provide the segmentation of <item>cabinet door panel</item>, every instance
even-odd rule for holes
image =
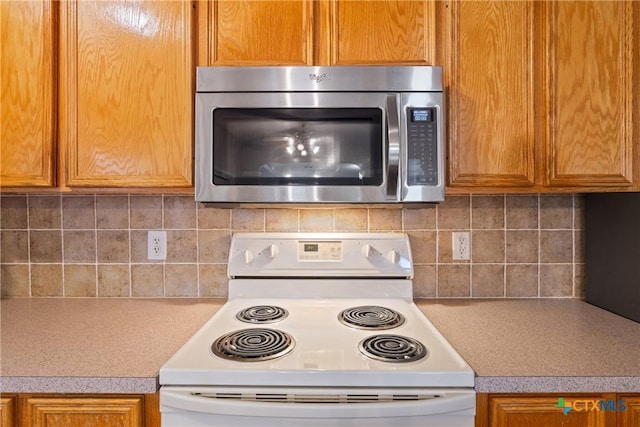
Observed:
[[[454,185],[485,186],[532,186],[535,182],[536,139],[534,131],[535,108],[533,68],[534,2],[508,2],[498,1],[468,2],[450,2],[447,11],[447,44],[449,101],[450,183]]]
[[[620,412],[619,415],[617,427],[636,427],[640,426],[640,394],[636,395],[632,395],[620,394],[618,396],[618,400],[623,400],[625,403],[625,410]]]
[[[26,399],[21,410],[24,425],[35,427],[99,426],[104,427],[142,427],[143,401],[141,397],[121,398],[80,398],[32,397]]]
[[[256,0],[217,0],[210,3],[211,22],[210,49],[210,65],[312,65],[314,60],[314,2],[305,0],[268,1]]]
[[[55,134],[55,84],[54,61],[55,37],[55,14],[51,1],[0,1],[0,80],[1,90],[0,115],[0,186],[51,186],[55,183],[53,171]]]
[[[632,139],[632,93],[633,87],[632,54],[633,17],[632,2],[603,2],[599,1],[571,2],[549,2],[549,56],[550,129],[548,155],[550,185],[620,185],[631,184],[633,152]]]
[[[373,1],[331,0],[329,4],[329,35],[321,47],[330,49],[330,57],[329,61],[330,65],[405,64],[425,65],[433,63],[436,30],[435,19],[435,2],[430,0],[424,1],[403,1],[399,0]],[[320,57],[325,57],[321,52]]]
[[[12,397],[0,397],[0,427],[12,427],[16,425],[14,417],[15,417],[15,399]]]
[[[70,186],[191,186],[192,140],[192,93],[193,81],[192,4],[187,1],[148,1],[138,2],[116,1],[62,2],[61,31],[61,94],[62,100],[61,134],[66,163],[66,184]]]

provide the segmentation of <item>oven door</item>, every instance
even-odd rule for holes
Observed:
[[[400,93],[273,92],[257,93],[197,93],[196,101],[196,200],[205,202],[268,203],[316,203],[320,202],[351,203],[393,203],[401,200],[400,165],[401,144],[399,126],[402,111]]]
[[[297,427],[301,426],[330,427],[342,426],[357,427],[385,427],[392,426],[415,427],[473,427],[475,418],[475,392],[470,389],[335,389],[280,389],[257,387],[249,390],[215,387],[179,387],[163,386],[160,391],[161,423],[163,427],[189,426],[193,427],[214,426],[237,427],[257,426],[264,427]]]

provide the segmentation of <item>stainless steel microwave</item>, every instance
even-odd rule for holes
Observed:
[[[435,202],[444,200],[445,113],[441,67],[430,66],[312,67],[198,67],[197,73],[195,140],[196,201],[219,203],[290,203],[294,204],[345,203],[359,204]]]

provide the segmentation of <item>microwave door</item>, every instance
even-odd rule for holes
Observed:
[[[388,94],[386,101],[386,118],[387,122],[386,155],[386,191],[387,199],[391,201],[399,201],[399,194],[400,158],[400,140],[399,117],[399,113],[396,94]]]

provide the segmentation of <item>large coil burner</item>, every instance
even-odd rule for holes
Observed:
[[[372,359],[387,362],[405,363],[423,359],[427,354],[427,350],[420,342],[410,338],[398,335],[386,334],[381,334],[366,338],[359,343],[359,349],[362,354]]]
[[[217,356],[225,359],[244,362],[244,361],[253,362],[269,360],[283,356],[293,350],[295,343],[294,339],[288,334],[278,330],[266,328],[250,328],[232,332],[224,335],[215,340],[211,347],[213,353]]]
[[[257,305],[242,310],[236,314],[236,318],[242,322],[260,324],[273,323],[284,319],[288,316],[288,312],[283,308],[271,305]]]
[[[405,323],[405,319],[403,315],[389,308],[378,306],[369,305],[367,306],[359,306],[346,309],[341,312],[338,316],[339,321],[348,326],[359,329],[371,329],[380,330],[391,329],[400,326]]]

